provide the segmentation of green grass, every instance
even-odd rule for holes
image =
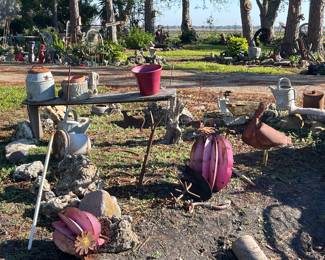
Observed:
[[[182,70],[194,70],[203,72],[226,73],[249,73],[268,74],[272,74],[276,75],[281,74],[290,74],[294,73],[294,70],[285,68],[262,67],[250,67],[242,65],[228,65],[215,63],[196,61],[194,62],[188,62],[176,63],[175,65],[175,69]]]
[[[167,61],[173,60],[188,59],[202,59],[211,55],[211,53],[218,55],[225,49],[225,46],[217,45],[206,44],[202,44],[198,43],[198,44],[183,45],[183,49],[168,51],[160,51],[159,50],[158,55],[163,57],[167,59]]]
[[[21,107],[21,103],[26,97],[26,93],[24,88],[23,87],[13,86],[0,86],[0,112],[17,109],[17,108]]]

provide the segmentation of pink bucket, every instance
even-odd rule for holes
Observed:
[[[136,77],[140,92],[141,95],[146,96],[154,95],[158,93],[159,93],[160,87],[160,82],[162,67],[159,65],[151,64],[149,65],[142,65],[132,68],[132,73],[134,73],[135,77]]]

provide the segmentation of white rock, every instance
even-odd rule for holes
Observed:
[[[6,159],[7,159],[12,162],[14,162],[18,161],[24,157],[28,155],[28,151],[32,148],[36,148],[36,146],[33,139],[20,139],[6,145],[5,149],[6,155]]]
[[[43,163],[40,161],[35,161],[35,162],[21,165],[16,167],[15,171],[13,174],[13,178],[16,180],[22,180],[22,181],[34,179],[38,177],[38,175],[42,173],[44,168]]]

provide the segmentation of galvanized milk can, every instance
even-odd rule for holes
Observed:
[[[55,83],[52,74],[48,68],[40,66],[34,66],[30,71],[29,69],[26,79],[26,85],[27,99],[30,101],[44,101],[52,99],[56,98],[55,97]]]
[[[278,82],[277,86],[270,86],[269,88],[271,89],[272,93],[275,98],[276,102],[276,108],[279,110],[288,110],[295,105],[296,93],[296,92],[292,85],[291,86],[291,81],[287,78],[280,78]]]

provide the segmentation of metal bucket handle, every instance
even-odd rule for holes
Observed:
[[[292,85],[290,79],[289,79],[285,77],[281,78],[280,78],[278,82],[278,89],[280,89],[283,84],[282,85],[283,81],[286,81],[288,86],[290,86],[291,89],[292,87]]]
[[[72,109],[67,109],[65,113],[64,120],[64,122],[67,122],[69,114],[70,114],[72,113],[74,121],[78,121],[78,115],[76,111]]]

